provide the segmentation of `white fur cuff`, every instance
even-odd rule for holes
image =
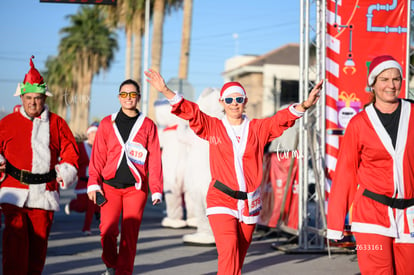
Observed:
[[[96,184],[92,184],[94,185],[89,185],[87,188],[87,193],[92,192],[90,191],[95,191],[102,190],[100,185]]]
[[[162,202],[162,194],[160,193],[155,193],[153,194],[152,195],[152,199],[151,197],[152,201],[153,201],[157,199],[161,200],[159,201]]]
[[[59,183],[62,189],[66,189],[77,181],[77,169],[73,166],[67,163],[56,164],[55,168],[57,175],[57,177],[62,179],[64,181]]]
[[[325,236],[329,239],[337,240],[341,240],[344,236],[342,231],[340,231],[328,229],[327,232],[327,236]]]
[[[168,99],[168,100],[170,104],[170,105],[174,105],[180,102],[183,98],[183,96],[174,91],[175,92],[175,96],[171,99]]]
[[[296,103],[289,106],[289,111],[293,114],[298,117],[304,117],[302,116],[306,113],[305,112],[301,112],[296,109],[295,107],[300,104],[298,103]]]
[[[5,162],[5,157],[4,159],[3,155],[0,154],[0,163]]]

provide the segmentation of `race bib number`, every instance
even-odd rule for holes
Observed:
[[[130,160],[135,163],[140,165],[144,165],[146,160],[147,152],[147,151],[142,145],[142,144],[136,142],[132,142],[128,144],[127,149],[127,155]]]
[[[256,189],[256,191],[248,193],[247,195],[249,210],[249,215],[253,215],[259,212],[262,208],[261,198],[259,189]]]
[[[408,224],[409,227],[410,235],[413,239],[414,235],[414,206],[410,206],[412,207],[407,208],[406,212]]]

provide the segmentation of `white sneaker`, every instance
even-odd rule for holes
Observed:
[[[115,275],[115,269],[113,268],[106,268],[105,272],[104,272],[100,275]]]
[[[199,220],[196,218],[191,218],[186,220],[187,226],[194,228],[197,228],[198,226],[197,221]]]
[[[209,245],[213,245],[215,244],[215,240],[213,235],[212,234],[204,233],[194,233],[192,234],[187,234],[183,236],[183,239],[184,243],[194,244]]]
[[[64,211],[66,215],[70,215],[70,212],[69,203],[65,205],[64,210]]]
[[[88,230],[84,231],[83,230],[83,235],[86,236],[91,236],[92,234],[92,232]]]
[[[175,219],[171,219],[167,217],[166,217],[162,220],[161,225],[163,227],[173,228],[176,229],[181,228],[185,228],[187,225],[186,221],[182,220]]]

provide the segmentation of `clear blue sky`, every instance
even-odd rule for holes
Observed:
[[[261,55],[289,43],[299,43],[300,14],[300,1],[264,0],[257,1],[245,0],[194,0],[193,7],[192,38],[190,48],[190,60],[188,80],[194,87],[197,95],[206,87],[221,87],[223,83],[222,73],[227,59],[237,54],[250,54]],[[20,98],[13,96],[18,82],[22,81],[29,68],[29,57],[35,55],[35,66],[40,70],[44,70],[44,64],[48,56],[57,55],[60,38],[59,30],[69,25],[67,15],[77,13],[79,4],[59,4],[41,3],[37,0],[0,0],[0,38],[0,89],[1,95],[0,110],[12,111],[13,106],[20,103]],[[94,78],[92,88],[90,120],[118,111],[119,105],[116,96],[119,84],[125,79],[125,37],[122,31],[118,31],[119,49],[116,53],[115,60],[110,69]],[[167,81],[178,75],[182,21],[182,10],[174,11],[165,18],[161,72]],[[233,38],[235,34],[239,35],[237,39]]]

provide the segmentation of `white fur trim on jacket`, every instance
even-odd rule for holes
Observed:
[[[48,210],[55,211],[59,211],[59,195],[57,191],[53,191],[45,190],[45,184],[39,184],[37,185],[30,185],[28,189],[24,189],[9,187],[4,187],[0,188],[0,199],[2,203],[8,203],[22,208],[23,207],[35,208]]]
[[[40,173],[38,174],[48,173],[50,169],[51,158],[51,154],[49,146],[50,144],[50,126],[49,113],[47,107],[45,107],[45,111],[43,111],[40,117],[33,119],[33,123],[31,139],[32,155],[32,173]]]
[[[248,216],[240,215],[240,212],[237,210],[231,209],[227,207],[211,207],[206,209],[206,214],[207,216],[217,214],[227,214],[233,216],[239,220],[240,221],[245,223],[246,224],[255,224],[259,221],[258,220],[259,215],[253,216]]]
[[[26,203],[25,201],[25,206],[31,208],[36,208],[55,211],[59,211],[59,193],[56,191],[52,191],[46,190],[46,184],[39,184],[37,185],[29,185],[29,190]],[[25,189],[21,189],[15,188],[16,191],[24,193]]]
[[[183,96],[174,91],[175,95],[173,98],[169,99],[168,100],[170,104],[170,105],[174,105],[180,102],[183,98]]]
[[[31,172],[41,174],[49,172],[51,160],[51,154],[49,146],[50,144],[50,116],[48,107],[46,104],[40,116],[33,119],[33,123],[31,137],[32,159],[32,167]],[[23,207],[23,205],[19,205],[21,199],[25,198],[24,205],[26,207],[43,209],[55,211],[59,210],[59,195],[57,191],[51,191],[47,190],[46,183],[43,184],[29,185],[29,190],[25,189],[9,190],[8,194],[12,193],[18,197],[18,207]],[[23,115],[29,119],[31,119],[25,112],[23,107],[19,110]]]
[[[299,106],[299,103],[296,103],[289,106],[289,111],[293,114],[298,117],[304,117],[302,116],[306,113],[304,112],[299,111],[295,108],[298,104]]]
[[[3,155],[1,153],[0,155],[0,163],[5,162],[5,159]]]
[[[341,240],[344,236],[342,231],[340,231],[328,229],[327,232],[327,236],[325,236],[329,239],[337,240]]]
[[[102,190],[101,186],[97,184],[92,184],[94,185],[89,185],[87,188],[87,193],[92,192],[90,191],[95,191]]]
[[[56,164],[55,168],[57,175],[57,177],[62,179],[62,182],[59,182],[60,186],[62,189],[66,189],[77,181],[77,169],[73,166],[70,164],[66,163]]]
[[[152,201],[159,199],[161,203],[162,201],[162,194],[160,193],[155,193],[153,194],[152,195]]]

